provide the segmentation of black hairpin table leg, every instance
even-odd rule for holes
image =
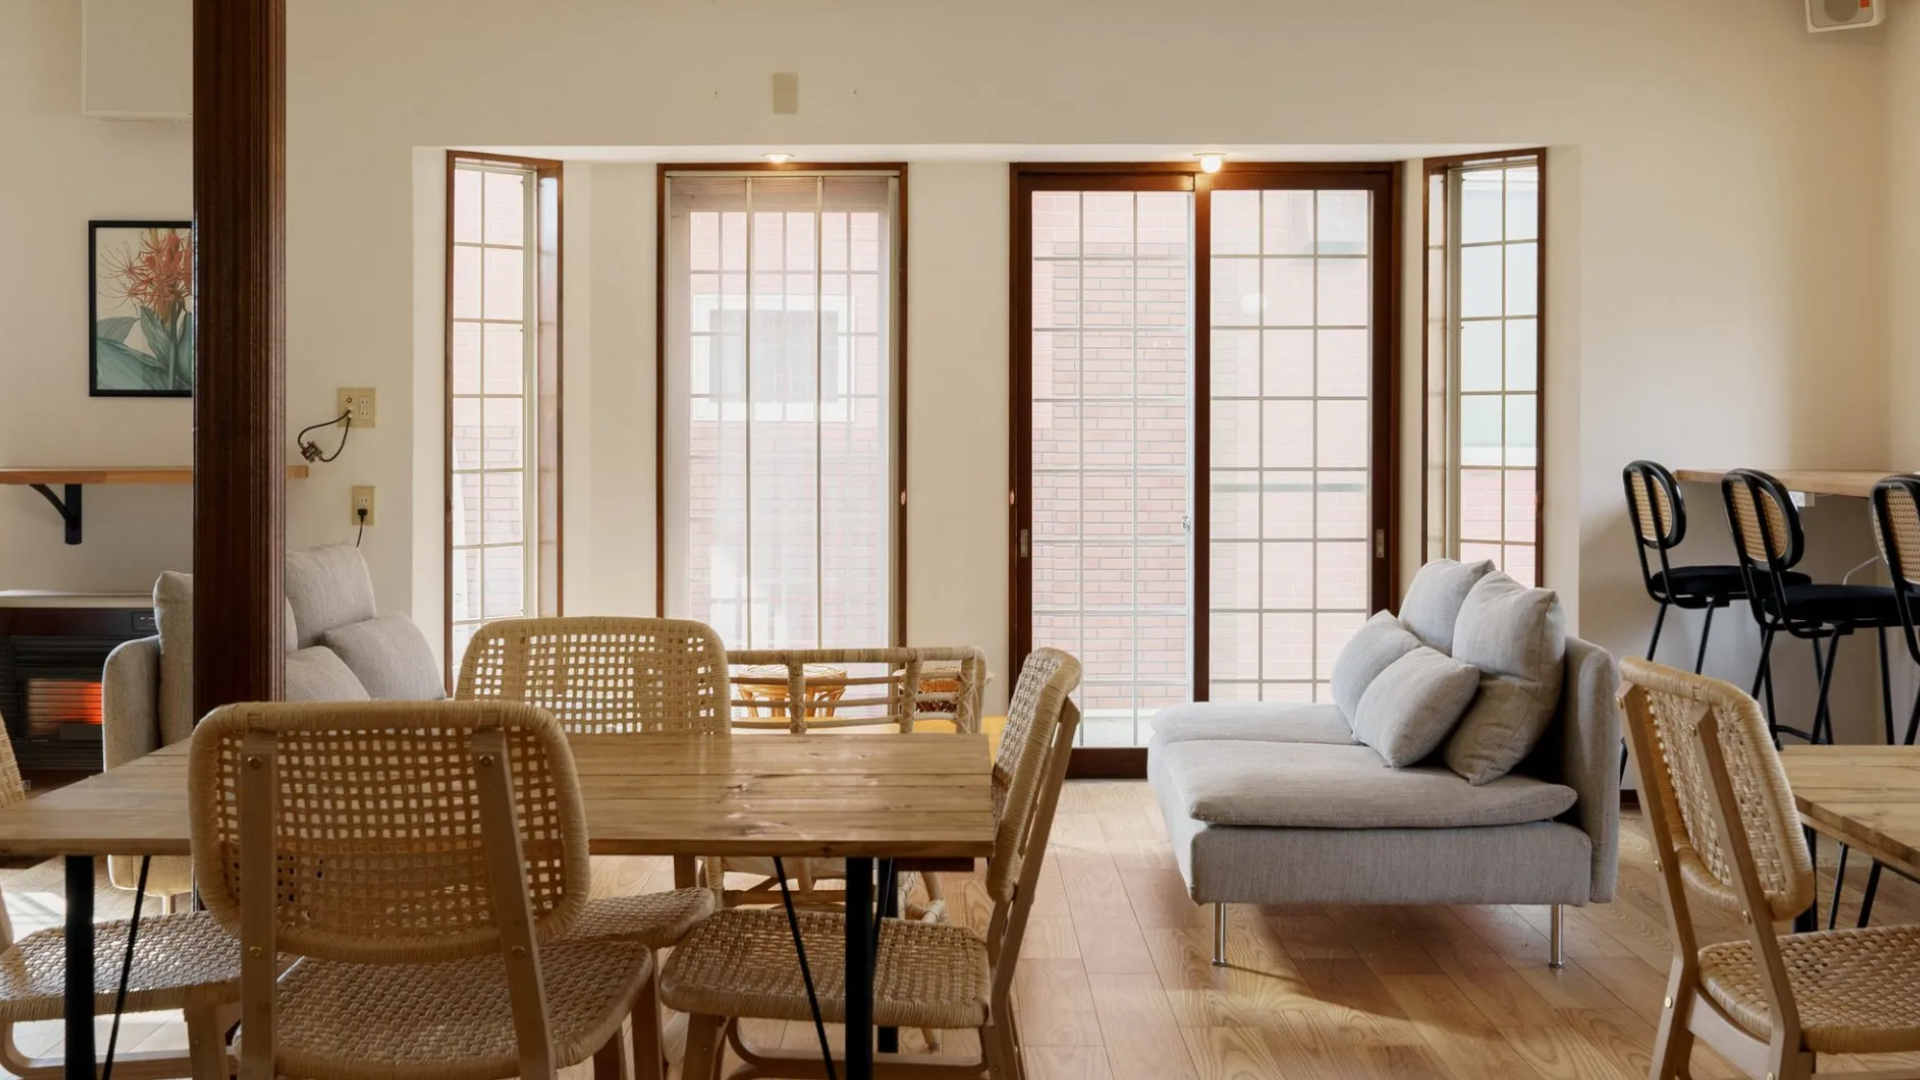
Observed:
[[[872,1016],[873,994],[873,859],[849,857],[846,861],[846,891],[845,980],[846,1007],[845,1055],[847,1080],[871,1080],[873,1073],[873,1041]]]
[[[64,1025],[65,1029],[65,1077],[69,1080],[94,1080],[96,1073],[94,1026],[94,860],[92,856],[70,855],[65,858],[65,888],[66,892]]]
[[[898,877],[895,861],[889,858],[882,861],[881,867],[878,902],[878,914],[874,929],[874,961],[877,969],[878,941],[883,920],[898,917],[899,899]],[[881,1027],[878,1032],[878,1052],[883,1053],[897,1053],[899,1049],[898,1029],[893,1027]]]

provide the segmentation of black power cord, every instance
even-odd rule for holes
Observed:
[[[351,428],[351,410],[333,419],[310,425],[300,430],[296,436],[296,443],[304,459],[310,462],[328,463],[334,461],[343,451],[349,437]],[[332,454],[324,454],[317,444],[306,439],[307,434],[317,429],[343,424],[340,442]]]
[[[356,513],[359,520],[358,530],[356,534],[355,547],[358,548],[361,544],[368,515],[368,510],[364,507],[356,508]]]

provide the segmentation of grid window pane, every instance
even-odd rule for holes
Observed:
[[[1460,244],[1447,248],[1444,228],[1430,237],[1442,257],[1429,263],[1430,290],[1449,268],[1458,274],[1457,288],[1439,290],[1455,302],[1449,312],[1449,392],[1457,397],[1458,426],[1446,434],[1452,440],[1450,465],[1459,481],[1446,491],[1458,504],[1443,508],[1462,558],[1488,557],[1517,578],[1530,583],[1537,579],[1538,453],[1540,218],[1538,159],[1524,157],[1455,169],[1445,176],[1445,187],[1430,194],[1444,222],[1449,200],[1457,209]]]
[[[1029,206],[1035,320],[1031,490],[1033,635],[1036,646],[1052,635],[1076,634],[1085,675],[1078,699],[1083,711],[1082,746],[1140,746],[1154,710],[1191,696],[1191,419],[1193,284],[1192,196],[1186,192],[1033,192]],[[1215,467],[1242,465],[1248,470],[1212,491],[1217,538],[1258,532],[1259,403],[1252,400],[1215,409],[1208,438]],[[1259,281],[1258,259],[1216,260],[1211,308],[1249,328],[1237,339],[1223,339],[1216,359],[1249,397],[1259,392]],[[1256,677],[1257,639],[1246,653],[1245,678]],[[1055,319],[1052,339],[1042,340],[1043,316]],[[1231,561],[1233,545],[1215,544],[1214,552]],[[1258,549],[1244,544],[1255,566]]]
[[[1213,473],[1211,528],[1216,541],[1242,536],[1259,543],[1215,543],[1209,568],[1212,603],[1256,610],[1229,619],[1217,614],[1209,649],[1234,651],[1213,664],[1217,699],[1310,700],[1370,599],[1369,484],[1371,357],[1371,194],[1363,190],[1275,190],[1261,191],[1256,219],[1245,192],[1216,192],[1212,230],[1217,252],[1248,256],[1215,259],[1213,401],[1215,466],[1224,448],[1235,465],[1258,465],[1258,520],[1249,522],[1247,495],[1255,474],[1236,470]],[[1260,320],[1257,390],[1250,391],[1245,373],[1250,337],[1237,327]],[[1256,654],[1259,684],[1252,684],[1246,666]],[[1248,268],[1258,262],[1257,293]],[[1231,194],[1226,214],[1216,209]]]

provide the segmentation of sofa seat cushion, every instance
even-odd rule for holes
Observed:
[[[1288,704],[1265,702],[1199,702],[1165,708],[1154,717],[1151,745],[1156,747],[1191,741],[1238,740],[1259,742],[1351,745],[1356,741],[1350,726],[1336,704]]]
[[[1475,827],[1516,824],[1553,819],[1573,806],[1577,797],[1572,788],[1514,774],[1476,786],[1444,767],[1425,766],[1391,769],[1371,747],[1213,739],[1156,746],[1151,750],[1150,777],[1166,799],[1192,819],[1221,826],[1346,829]]]

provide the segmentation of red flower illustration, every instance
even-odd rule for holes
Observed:
[[[192,248],[187,236],[170,230],[150,229],[142,236],[137,254],[122,249],[109,255],[108,268],[120,295],[140,307],[150,310],[165,327],[172,328],[192,293],[193,279]]]

